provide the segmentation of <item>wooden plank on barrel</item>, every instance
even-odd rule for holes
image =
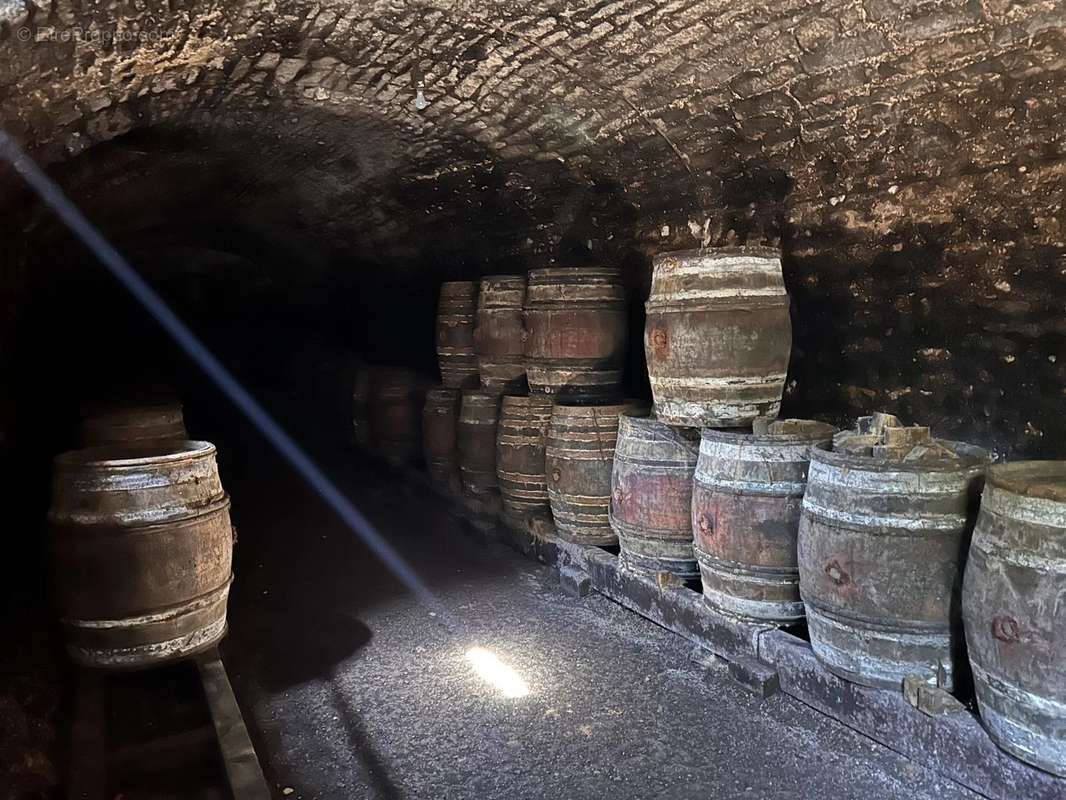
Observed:
[[[783,631],[777,630],[763,634],[759,646],[760,659],[778,668],[782,691],[893,750],[992,800],[1059,800],[1066,795],[1066,781],[1022,763],[998,749],[974,716],[968,712],[930,716],[914,708],[905,700],[901,691],[870,688],[838,678],[819,664],[809,644]]]

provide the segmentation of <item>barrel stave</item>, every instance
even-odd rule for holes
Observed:
[[[422,379],[412,370],[396,367],[377,369],[372,380],[369,407],[369,417],[371,436],[374,448],[385,460],[398,465],[418,463],[421,453],[421,425],[425,391]]]
[[[584,268],[551,268],[531,271],[525,306],[525,346],[526,368],[531,391],[553,395],[564,401],[611,399],[617,397],[621,384],[628,324],[624,292],[619,271],[607,268],[588,267]]]
[[[1066,605],[1060,601],[1066,592],[1066,462],[1019,462],[990,468],[966,568],[963,592],[963,611],[967,642],[981,718],[994,741],[1008,753],[1045,770],[1066,778]]]
[[[60,610],[68,654],[82,665],[107,668],[142,667],[190,655],[213,645],[225,634],[226,605],[232,574],[233,535],[227,498],[218,479],[214,446],[203,441],[86,449],[57,456],[52,507],[49,513],[50,549],[57,606]]]
[[[86,447],[128,443],[179,442],[187,438],[181,403],[174,402],[98,411],[87,416],[81,427],[81,443]]]
[[[460,390],[447,388],[438,388],[428,391],[423,412],[423,452],[428,474],[433,482],[439,486],[450,491],[458,492],[461,485],[460,481],[457,431],[461,394]]]
[[[482,391],[495,394],[524,392],[526,388],[526,371],[523,350],[524,325],[523,320],[523,307],[526,289],[524,276],[487,276],[482,279],[477,312],[477,325],[474,336]]]
[[[604,545],[617,544],[617,538],[610,526],[609,511],[611,496],[611,473],[618,427],[618,414],[634,407],[628,404],[600,406],[555,405],[553,409],[546,448],[545,466],[549,500],[557,532],[562,538],[585,544]]]
[[[647,573],[670,572],[684,579],[694,579],[699,575],[692,547],[691,524],[692,477],[698,455],[698,431],[672,428],[657,420],[626,413],[620,416],[619,430],[612,471],[612,495],[609,512],[610,523],[619,540],[622,561],[630,569]]]
[[[443,282],[440,292],[437,321],[437,348],[438,362],[444,387],[457,389],[477,386],[479,379],[477,359],[474,340],[479,284],[475,281]]]
[[[814,652],[831,671],[852,681],[877,687],[898,688],[907,675],[918,674],[934,685],[952,689],[962,641],[958,593],[974,511],[972,501],[989,455],[979,448],[944,441],[959,455],[959,461],[936,466],[912,464],[813,450],[799,531],[799,562],[802,598],[805,604]]]
[[[516,530],[526,530],[526,518],[531,515],[551,516],[545,477],[545,447],[551,416],[551,399],[536,395],[528,397],[503,397],[497,439],[497,476],[501,491],[505,520]]]
[[[780,434],[704,430],[700,447],[700,458],[695,472],[692,505],[693,534],[702,576],[704,594],[710,604],[742,618],[784,624],[802,619],[805,612],[800,598],[796,540],[811,448],[829,446],[835,427],[810,421],[790,421],[804,427],[804,433]]]
[[[783,283],[779,254],[767,248],[723,248],[716,250],[665,253],[654,258],[652,288],[646,306],[645,350],[657,417],[670,424],[703,427],[737,427],[749,424],[757,416],[776,416],[779,411],[791,347],[791,326],[788,297]]]

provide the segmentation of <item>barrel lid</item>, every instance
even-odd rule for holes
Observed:
[[[789,432],[775,433],[757,433],[745,429],[737,430],[728,430],[709,428],[704,428],[701,433],[701,437],[706,440],[732,443],[769,444],[779,444],[807,442],[811,443],[823,441],[830,442],[838,429],[831,424],[813,420],[779,420],[783,422],[804,423],[792,426]]]
[[[64,452],[56,457],[55,462],[56,466],[62,468],[74,468],[88,466],[118,468],[178,462],[183,460],[197,458],[215,454],[216,447],[210,442],[193,440],[177,441],[153,441],[149,442],[99,446]]]
[[[484,276],[479,280],[483,288],[487,288],[487,284],[512,285],[525,285],[525,276],[521,275],[490,275]]]
[[[682,260],[699,258],[699,259],[719,257],[744,256],[781,259],[781,252],[779,248],[764,246],[735,245],[735,246],[710,247],[675,251],[667,251],[657,254],[653,258],[653,264],[668,258]]]
[[[985,482],[1020,496],[1038,498],[1061,502],[1066,502],[1066,461],[1040,461],[1032,460],[1000,464],[990,467]]]
[[[531,281],[557,277],[595,277],[600,276],[612,279],[620,277],[621,273],[619,269],[607,266],[557,266],[530,270],[528,274]]]
[[[958,458],[950,458],[916,461],[911,462],[895,459],[816,449],[812,451],[812,460],[838,467],[860,467],[883,472],[911,472],[915,473],[938,472],[958,472],[988,465],[992,459],[990,453],[983,448],[962,442],[940,439],[935,439],[938,444],[953,451]]]

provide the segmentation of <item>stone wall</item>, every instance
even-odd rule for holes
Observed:
[[[1066,180],[1061,119],[1066,118],[1066,5],[1060,2],[723,2],[401,2],[53,3],[42,7],[5,0],[0,15],[0,124],[27,146],[138,264],[186,310],[280,314],[363,319],[357,336],[417,346],[438,280],[520,270],[548,261],[605,260],[625,266],[637,321],[653,252],[733,241],[781,243],[795,310],[796,341],[786,411],[840,419],[879,408],[1015,455],[1064,455],[1066,384]],[[25,296],[86,278],[85,259],[4,176],[0,204],[5,220],[4,331],[16,330]],[[428,106],[415,107],[419,83]]]

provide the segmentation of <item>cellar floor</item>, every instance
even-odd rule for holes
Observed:
[[[315,448],[325,467],[414,566],[458,622],[453,631],[417,602],[288,471],[244,442],[241,463],[233,462],[219,446],[224,478],[232,494],[239,533],[236,580],[224,655],[269,778],[282,796],[301,798],[649,798],[969,798],[977,796],[781,694],[759,702],[731,682],[724,668],[705,673],[689,660],[685,641],[597,595],[578,600],[561,593],[549,570],[507,549],[478,543],[449,512],[446,503],[379,464],[364,463],[335,447]],[[472,666],[470,649],[476,647],[487,681]],[[514,672],[492,671],[493,657]]]

